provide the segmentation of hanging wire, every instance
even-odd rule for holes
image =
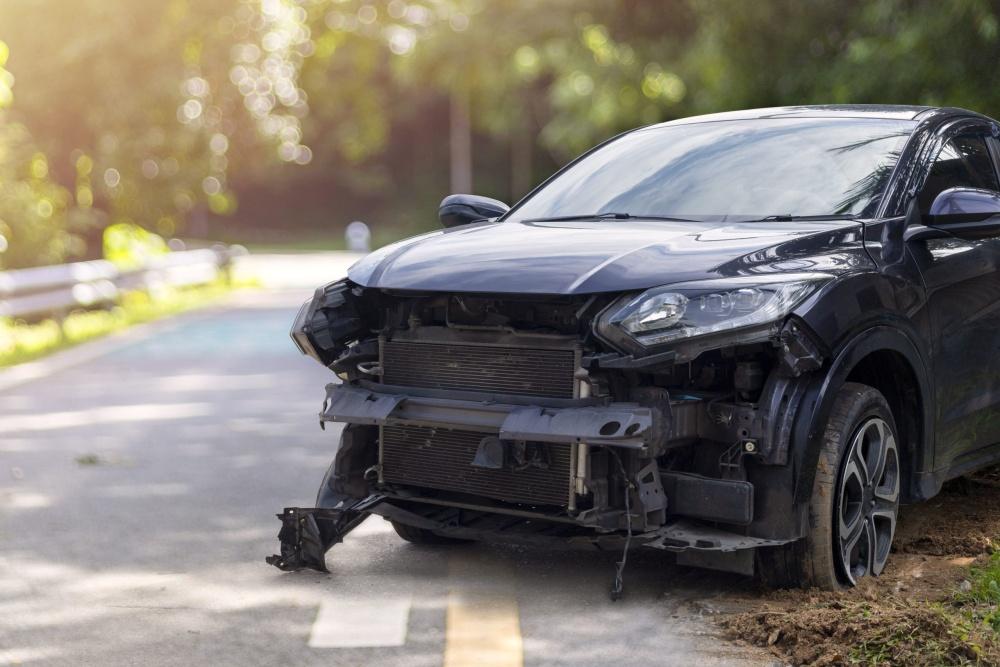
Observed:
[[[624,587],[624,570],[627,560],[627,556],[632,538],[632,520],[630,504],[630,493],[633,487],[618,453],[612,448],[606,448],[614,458],[626,484],[624,502],[625,506],[627,535],[620,561],[617,562],[615,576],[609,595],[614,602],[622,598]]]

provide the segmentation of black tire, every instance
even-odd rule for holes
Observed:
[[[857,383],[845,383],[837,393],[822,440],[809,510],[809,530],[804,539],[783,546],[757,550],[757,573],[762,582],[773,587],[813,587],[835,590],[855,585],[860,577],[880,575],[888,557],[895,528],[901,484],[901,470],[896,426],[888,403],[877,389]]]
[[[393,521],[391,521],[392,526],[399,537],[408,542],[419,545],[451,545],[464,544],[471,541],[439,535],[429,530]]]

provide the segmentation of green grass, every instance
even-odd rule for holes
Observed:
[[[848,655],[848,663],[861,665],[906,665],[910,666],[951,665],[976,665],[996,657],[995,638],[990,630],[983,627],[965,614],[958,612],[950,605],[938,603],[927,603],[920,605],[904,605],[874,610],[870,614],[860,613],[860,623],[869,624],[869,631],[861,635]]]
[[[1000,656],[1000,590],[1000,553],[992,553],[986,563],[970,568],[966,590],[958,590],[949,598],[941,602],[905,605],[895,609],[882,606],[871,620],[877,624],[878,630],[857,643],[849,656],[852,663],[870,665],[899,664],[943,665],[948,664],[996,664]]]
[[[123,330],[131,326],[211,304],[235,288],[222,280],[208,285],[182,289],[168,289],[152,294],[145,292],[126,293],[119,304],[107,310],[83,311],[69,314],[61,323],[51,319],[36,323],[29,323],[0,319],[0,369],[33,360],[62,349],[93,339]]]
[[[984,623],[996,632],[1000,632],[1000,553],[994,552],[989,558],[986,564],[974,567],[970,571],[969,581],[972,586],[966,591],[957,594],[957,602],[963,606],[966,614],[970,619]]]

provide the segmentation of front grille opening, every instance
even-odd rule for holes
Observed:
[[[573,398],[576,355],[573,349],[561,350],[530,348],[396,341],[383,342],[382,350],[383,382],[392,385],[451,390],[461,390],[552,398]]]
[[[472,494],[511,503],[567,507],[570,478],[570,444],[532,443],[547,448],[547,468],[529,467],[522,470],[507,468],[495,470],[471,466],[479,444],[486,433],[450,429],[407,425],[403,426],[386,426],[381,429],[381,463],[383,480],[387,483]]]

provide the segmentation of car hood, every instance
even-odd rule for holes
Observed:
[[[854,221],[764,222],[676,222],[629,220],[605,220],[572,222],[485,222],[434,232],[392,244],[367,255],[349,269],[349,279],[362,286],[382,289],[484,293],[578,294],[641,289],[675,282],[781,271],[842,271],[869,261],[862,247],[862,224]]]

